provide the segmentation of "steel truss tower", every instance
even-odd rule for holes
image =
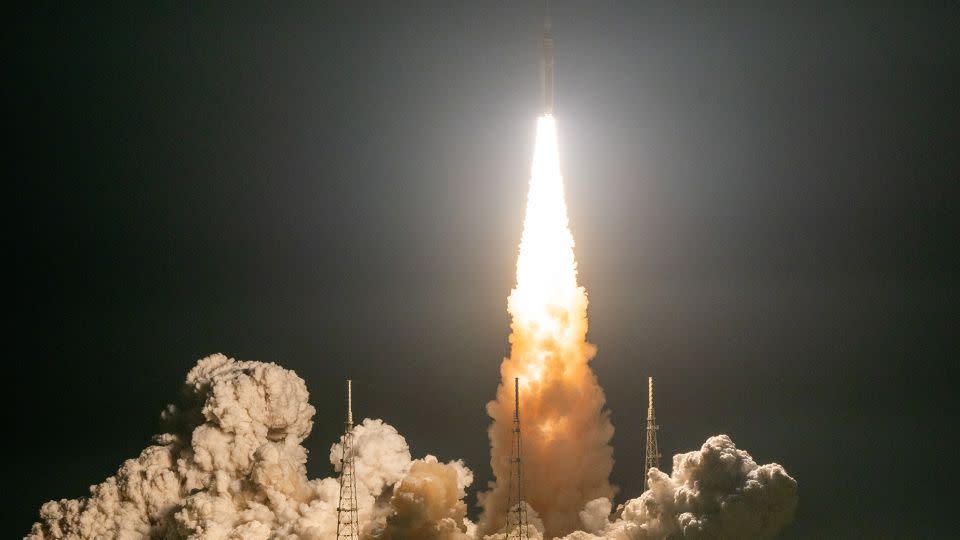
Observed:
[[[356,483],[354,464],[353,431],[352,402],[352,381],[348,379],[347,389],[348,404],[345,431],[341,441],[342,450],[340,484],[340,496],[337,511],[338,515],[337,540],[360,540]]]
[[[654,411],[653,398],[653,377],[648,377],[648,409],[646,433],[646,444],[644,474],[644,490],[649,489],[648,480],[648,473],[651,468],[659,468],[659,463],[661,455],[658,448],[658,439],[657,434],[659,427],[656,423]]]
[[[506,533],[506,539],[528,540],[527,519],[526,506],[523,498],[522,483],[521,442],[521,434],[519,412],[519,379],[515,377],[515,409],[513,423],[512,448],[510,463],[510,475]]]

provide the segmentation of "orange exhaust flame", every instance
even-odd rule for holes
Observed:
[[[497,398],[486,406],[493,422],[489,430],[491,442],[491,463],[496,479],[489,491],[479,496],[484,509],[479,528],[489,535],[504,528],[509,480],[514,377],[520,377],[521,420],[523,427],[524,496],[527,503],[542,517],[547,537],[562,535],[579,528],[578,513],[586,502],[601,496],[612,497],[616,489],[608,483],[613,463],[610,441],[613,431],[603,392],[588,364],[595,354],[595,347],[587,341],[586,290],[578,284],[573,238],[569,226],[558,152],[556,122],[551,115],[539,117],[525,219],[517,264],[517,283],[508,300],[508,311],[512,315],[511,356],[503,360]]]

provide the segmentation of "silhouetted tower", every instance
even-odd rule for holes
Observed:
[[[521,434],[519,412],[519,379],[515,377],[515,408],[513,424],[512,447],[510,466],[510,471],[507,524],[507,539],[529,540],[526,509],[523,498],[522,483],[521,440]]]
[[[358,509],[354,463],[352,401],[352,380],[347,380],[348,398],[347,416],[345,426],[345,431],[341,442],[342,454],[341,460],[340,493],[338,508],[337,540],[360,540],[360,530],[358,516]]]
[[[659,427],[656,423],[654,411],[653,398],[653,377],[648,377],[648,411],[646,433],[646,445],[644,475],[644,490],[649,489],[647,475],[650,469],[655,467],[659,469],[659,461],[661,456],[658,449],[658,439],[657,434]]]

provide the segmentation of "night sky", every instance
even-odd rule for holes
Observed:
[[[343,379],[353,377],[356,415],[384,419],[405,435],[414,454],[465,459],[482,487],[490,477],[485,403],[494,396],[509,331],[506,298],[512,286],[539,105],[539,3],[251,4],[192,2],[154,7],[30,7],[8,21],[8,101],[13,111],[11,235],[14,243],[8,384],[14,430],[5,445],[10,513],[3,537],[23,536],[47,499],[80,496],[148,444],[164,405],[175,400],[188,368],[208,353],[277,362],[304,377],[318,412],[308,446],[310,477],[331,475],[327,451],[343,426]],[[647,375],[656,376],[661,451],[667,456],[697,448],[711,434],[728,433],[760,463],[780,462],[799,483],[800,507],[786,538],[947,538],[955,535],[955,384],[960,274],[956,256],[955,202],[960,54],[957,8],[855,2],[845,6],[651,2],[554,2],[561,156],[581,281],[590,293],[590,339],[600,350],[592,364],[612,409],[618,502],[641,493]]]

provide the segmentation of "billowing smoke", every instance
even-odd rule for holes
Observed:
[[[180,406],[169,406],[162,416],[166,428],[140,456],[126,461],[116,475],[93,487],[88,498],[46,502],[27,539],[117,539],[327,539],[336,537],[339,484],[336,478],[307,479],[305,466],[307,454],[301,443],[311,430],[313,413],[304,382],[293,372],[273,364],[233,360],[218,354],[203,359],[189,373]],[[588,501],[569,516],[581,530],[568,534],[567,540],[642,540],[676,538],[773,538],[792,518],[797,502],[797,484],[779,464],[757,465],[746,451],[737,449],[729,437],[722,435],[709,438],[699,451],[674,456],[671,476],[654,469],[649,472],[650,490],[624,504],[622,515],[611,522],[611,499],[603,496]],[[366,419],[353,430],[360,523],[364,540],[503,540],[505,530],[485,535],[466,518],[465,494],[474,476],[461,460],[442,463],[433,455],[413,461],[406,440],[392,427],[379,420]],[[527,505],[529,539],[553,538],[534,506]],[[330,462],[338,468],[342,449],[337,442],[330,449]],[[558,464],[558,475],[575,468],[576,463]]]
[[[725,434],[708,438],[700,450],[674,456],[671,476],[652,468],[648,475],[650,489],[624,505],[622,517],[612,522],[609,518],[612,505],[609,499],[602,498],[589,502],[580,515],[585,530],[566,535],[565,540],[639,540],[675,538],[703,539],[746,538],[760,540],[774,538],[792,519],[798,500],[796,481],[778,464],[757,465],[748,452],[736,448],[732,440]]]
[[[521,502],[522,505],[527,515],[526,536],[529,540],[544,540],[544,526],[542,521],[536,511],[525,502]],[[477,540],[495,540],[507,540],[511,538],[521,538],[521,532],[518,527],[514,526],[509,529],[505,529],[493,534],[486,535],[478,534]]]
[[[116,475],[91,488],[90,497],[48,502],[41,507],[40,518],[27,537],[32,540],[51,539],[149,538],[244,539],[293,538],[324,540],[336,537],[339,484],[335,478],[308,480],[305,465],[308,453],[300,444],[310,432],[314,413],[304,382],[295,373],[273,364],[233,360],[218,354],[203,359],[189,372],[180,406],[171,406],[162,414],[166,432],[154,437],[154,444],[123,464]],[[381,420],[365,420],[354,428],[359,516],[365,537],[386,534],[385,538],[422,538],[453,539],[473,525],[465,521],[464,489],[472,482],[472,473],[459,461],[441,465],[433,456],[413,462],[405,439]],[[331,464],[340,465],[340,447],[335,443],[330,452]]]
[[[415,461],[396,489],[391,501],[392,514],[387,518],[385,529],[374,533],[373,537],[388,540],[413,539],[434,540],[471,540],[474,529],[465,521],[467,508],[463,501],[465,490],[473,481],[473,474],[460,460],[445,464],[441,463],[433,456],[428,456],[424,459]]]
[[[555,121],[551,115],[539,119],[525,219],[517,265],[517,283],[508,300],[508,311],[512,315],[511,356],[503,360],[496,400],[486,406],[493,421],[489,431],[491,446],[491,464],[496,480],[489,491],[479,495],[484,510],[479,526],[482,533],[494,534],[504,529],[507,514],[514,398],[513,378],[519,377],[523,446],[524,498],[541,517],[547,538],[564,534],[579,527],[578,513],[588,501],[601,497],[613,498],[616,489],[608,483],[613,464],[610,440],[614,432],[605,404],[604,394],[588,364],[595,354],[595,347],[587,342],[586,290],[578,284],[573,238],[569,228],[559,161]]]

